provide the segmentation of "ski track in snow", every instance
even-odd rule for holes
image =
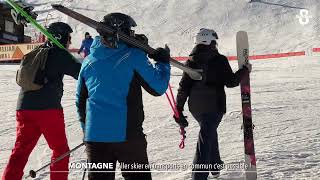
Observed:
[[[255,126],[254,133],[258,175],[258,179],[317,179],[320,175],[320,156],[319,152],[320,146],[319,120],[320,114],[319,109],[320,79],[317,75],[320,70],[319,57],[308,57],[289,58],[285,60],[273,60],[253,61],[253,71],[251,75],[253,120]],[[188,165],[192,163],[199,127],[190,113],[186,110],[190,125],[187,129],[186,147],[182,151],[178,147],[180,137],[177,125],[172,118],[172,113],[165,96],[155,97],[144,93],[145,120],[144,127],[148,142],[148,156],[151,164],[173,164]],[[2,172],[7,162],[15,140],[15,106],[19,88],[14,81],[17,65],[1,65],[0,73],[1,99],[0,110],[1,114],[0,141],[0,172]],[[240,89],[238,88],[226,89],[227,95],[227,112],[218,128],[221,156],[225,163],[238,163],[244,161],[243,139],[240,95]],[[65,113],[66,129],[70,149],[76,146],[82,142],[82,134],[77,118],[76,110],[74,105],[76,82],[68,76],[64,78],[64,92],[63,103]],[[42,136],[30,157],[25,170],[26,175],[30,169],[36,170],[50,161],[51,152]],[[153,178],[161,180],[190,179],[191,175],[190,171],[180,171],[182,172],[153,173]],[[243,179],[243,171],[240,169],[236,171],[223,170],[219,179]],[[86,157],[83,147],[72,154],[70,162],[85,162]],[[172,76],[171,83],[175,95],[177,89],[180,76]],[[80,171],[70,170],[69,179],[79,179],[82,175]],[[38,173],[38,179],[49,179],[48,168]],[[173,68],[173,74],[181,74],[180,70]],[[122,179],[121,174],[117,171],[116,179]],[[237,66],[236,62],[230,62],[234,70]]]

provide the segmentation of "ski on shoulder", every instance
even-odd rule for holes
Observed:
[[[133,37],[127,35],[113,28],[101,23],[74,11],[66,7],[59,4],[53,4],[52,7],[68,16],[73,18],[97,30],[102,31],[109,34],[114,34],[115,36],[123,41],[128,44],[141,49],[147,53],[152,55],[155,51],[155,50],[147,44],[142,43]],[[170,64],[180,69],[188,74],[192,79],[196,80],[200,80],[202,79],[201,70],[191,68],[176,60],[172,58],[170,58]]]

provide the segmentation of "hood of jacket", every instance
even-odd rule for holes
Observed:
[[[207,64],[208,61],[212,59],[213,59],[214,56],[219,55],[219,53],[217,49],[213,49],[209,46],[200,44],[195,46],[189,56],[190,61],[200,65],[201,64]]]
[[[103,37],[97,36],[96,36],[91,46],[90,51],[91,52],[90,56],[94,57],[96,59],[107,59],[115,54],[116,54],[123,50],[128,48],[128,47],[124,42],[120,41],[118,43],[118,47],[116,48],[110,48],[104,45],[101,41],[101,38]]]

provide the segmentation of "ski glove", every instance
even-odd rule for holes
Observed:
[[[157,48],[153,54],[149,54],[148,57],[153,59],[157,62],[169,63],[170,59],[170,50],[168,46],[166,44],[165,48]]]
[[[173,117],[174,118],[176,122],[179,126],[184,128],[188,126],[188,122],[186,118],[188,117],[183,115],[185,114],[182,113],[182,111],[178,111],[179,113],[179,118],[177,118],[174,114]]]

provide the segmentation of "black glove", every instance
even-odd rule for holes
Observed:
[[[179,126],[184,128],[188,126],[188,122],[186,118],[188,117],[186,116],[184,116],[182,112],[183,111],[178,111],[179,113],[179,118],[175,117],[175,115],[172,117],[174,118],[176,122]]]
[[[153,54],[149,54],[148,57],[153,59],[158,62],[169,63],[170,59],[170,50],[168,46],[166,44],[165,48],[157,48]]]
[[[135,34],[135,39],[141,42],[142,43],[147,45],[148,43],[148,38],[143,34]]]

